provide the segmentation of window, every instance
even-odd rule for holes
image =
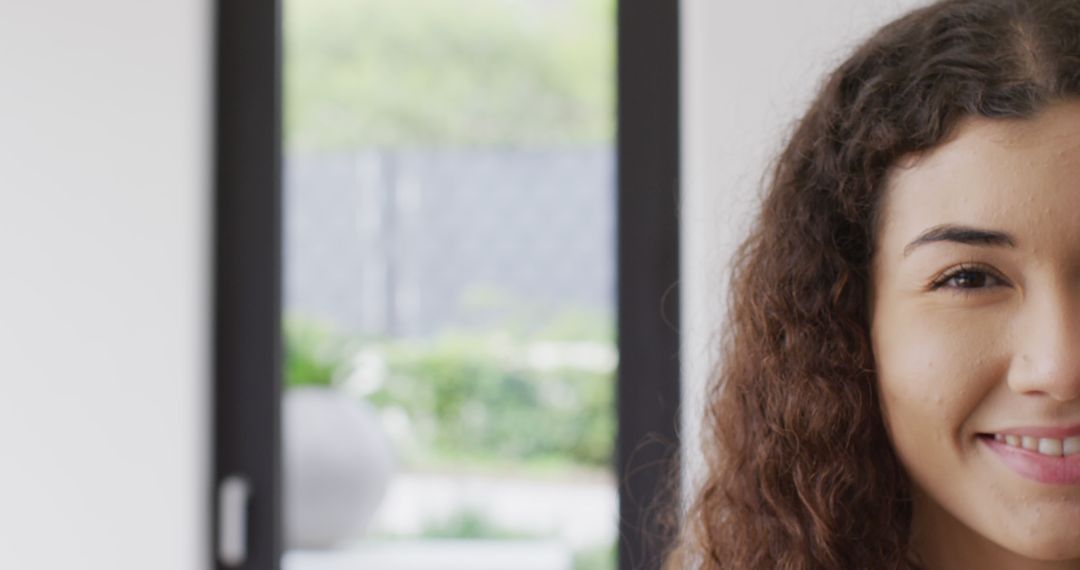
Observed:
[[[413,0],[398,2],[312,0],[285,5],[284,144],[276,149],[278,113],[255,128],[243,119],[280,111],[257,87],[277,84],[273,49],[252,60],[252,46],[273,47],[274,15],[256,7],[222,6],[219,21],[218,445],[217,478],[239,477],[251,487],[243,564],[284,562],[289,569],[356,564],[449,568],[453,558],[535,560],[546,568],[612,568],[618,536],[622,568],[645,556],[640,538],[654,528],[642,518],[665,470],[652,459],[673,456],[677,379],[676,300],[677,243],[675,10],[626,7],[620,11],[619,161],[615,161],[615,6],[608,0]],[[310,469],[320,451],[349,465],[336,476]],[[335,476],[381,492],[328,491]],[[283,157],[284,193],[276,199],[265,191],[278,185],[273,166]],[[648,22],[654,29],[633,45],[625,35]],[[370,438],[353,445],[340,435],[351,429]],[[626,54],[643,49],[640,68],[628,67]],[[644,67],[650,59],[667,65],[658,77]],[[281,321],[284,341],[268,332]],[[627,98],[628,84],[647,98]],[[261,94],[262,106],[243,105]],[[307,428],[293,429],[306,413]]]

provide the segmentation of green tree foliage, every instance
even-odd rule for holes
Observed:
[[[285,3],[285,121],[287,145],[294,149],[340,149],[370,147],[456,146],[465,145],[560,146],[610,143],[614,129],[614,0],[291,0]]]

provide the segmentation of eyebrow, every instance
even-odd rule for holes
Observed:
[[[928,229],[906,246],[903,251],[903,256],[907,257],[917,246],[938,242],[952,242],[972,245],[1016,247],[1015,242],[1011,235],[1002,231],[983,229],[967,226],[945,224]]]

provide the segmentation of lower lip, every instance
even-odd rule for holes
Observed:
[[[1074,455],[1066,457],[1058,457],[1043,455],[1037,452],[1018,447],[1011,446],[988,437],[979,437],[983,442],[1003,460],[1004,464],[1021,476],[1041,483],[1061,485],[1080,485],[1080,455]]]

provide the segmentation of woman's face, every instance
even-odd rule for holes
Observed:
[[[872,270],[871,332],[883,413],[895,449],[915,488],[914,542],[930,569],[1030,567],[1031,560],[1056,561],[1055,568],[1080,568],[1080,102],[1054,105],[1032,120],[967,119],[947,143],[894,169],[884,195]]]

